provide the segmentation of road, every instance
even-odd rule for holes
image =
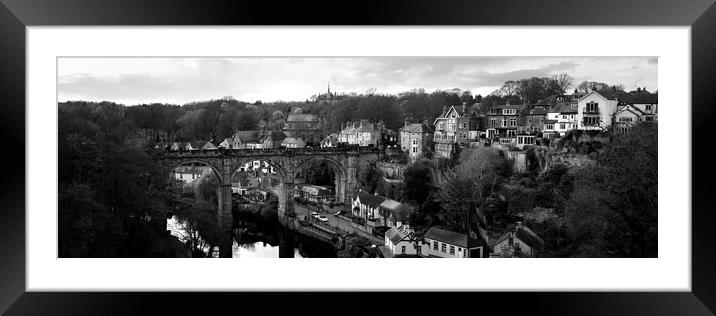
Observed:
[[[334,215],[341,208],[337,207],[330,211],[318,211],[319,214],[327,217],[328,223],[331,227],[337,228],[342,231],[354,232],[364,237],[368,238],[372,242],[378,245],[382,245],[384,241],[380,238],[359,230],[351,226],[351,222]],[[298,218],[302,218],[306,216],[310,217],[311,212],[315,211],[316,206],[305,206],[294,202],[294,209],[296,214]]]

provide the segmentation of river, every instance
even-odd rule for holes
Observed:
[[[327,258],[336,257],[336,252],[333,246],[324,242],[305,236],[296,233],[282,226],[276,222],[267,222],[250,218],[240,219],[234,221],[234,226],[232,254],[232,258]]]

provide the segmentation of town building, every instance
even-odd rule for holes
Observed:
[[[187,142],[183,148],[186,150],[212,150],[217,149],[217,147],[209,141],[194,141],[190,142]]]
[[[306,147],[306,142],[302,139],[301,138],[287,137],[281,143],[281,147],[290,148],[302,148]]]
[[[411,123],[409,119],[405,119],[404,126],[399,129],[399,139],[401,150],[408,154],[410,160],[412,161],[419,157],[426,151],[430,149],[433,138],[433,132],[429,125],[424,122],[422,123]]]
[[[356,195],[355,199],[352,202],[352,216],[357,219],[360,224],[363,225],[366,230],[371,230],[376,227],[380,226],[384,226],[385,221],[380,207],[382,203],[387,199],[377,194],[372,194],[361,189]]]
[[[298,190],[299,196],[309,201],[317,203],[327,202],[331,202],[335,200],[335,196],[328,187],[321,186],[308,184],[300,185],[300,190]]]
[[[238,131],[230,137],[224,139],[219,145],[220,148],[229,149],[256,149],[279,148],[281,143],[286,137],[284,133],[279,131],[259,130],[252,130],[248,131]]]
[[[576,118],[578,125],[578,129],[585,130],[603,130],[611,126],[613,122],[613,116],[617,111],[620,95],[625,94],[624,92],[616,91],[593,91],[578,100],[578,106]]]
[[[407,225],[400,225],[402,226],[390,228],[385,234],[385,246],[393,257],[410,256],[423,256],[424,252],[423,249],[424,245],[421,239],[416,236],[413,230]]]
[[[429,229],[423,236],[427,251],[426,254],[429,257],[452,258],[481,258],[488,256],[487,243],[482,238],[476,237],[469,237],[465,234],[442,229],[435,226]]]
[[[441,114],[433,121],[434,130],[433,139],[435,155],[440,158],[451,158],[454,152],[455,148],[457,128],[457,121],[461,116],[461,114],[456,107],[452,106],[448,107],[444,106]]]
[[[385,199],[379,206],[380,213],[379,214],[383,219],[383,224],[388,227],[398,227],[406,224],[412,208],[406,204],[397,201],[389,198],[385,198]]]
[[[377,146],[383,144],[384,135],[393,131],[387,130],[382,122],[372,123],[364,119],[356,122],[347,122],[338,134],[338,143],[345,143],[351,145],[356,145],[364,147],[367,146]]]
[[[319,116],[316,114],[304,113],[302,109],[297,107],[293,109],[291,113],[289,113],[286,119],[286,123],[283,130],[287,137],[300,138],[309,143],[314,143],[318,144],[323,138],[323,131],[321,127]]]
[[[200,178],[203,176],[212,172],[210,167],[206,166],[180,166],[174,169],[174,179],[179,180],[185,183],[188,183]]]
[[[558,101],[548,110],[543,130],[543,138],[548,138],[561,137],[568,131],[573,130],[578,128],[577,116],[578,110],[578,102],[571,100],[569,101]]]
[[[336,133],[332,133],[322,140],[320,144],[321,148],[330,148],[337,147],[338,145],[338,134]]]
[[[521,222],[518,222],[514,225],[510,225],[507,232],[497,239],[493,247],[493,252],[491,257],[537,257],[544,247],[544,241],[535,233]]]
[[[455,142],[462,147],[466,147],[471,143],[477,142],[479,140],[480,132],[478,131],[484,130],[484,115],[479,115],[476,113],[467,113],[463,112],[463,115],[457,119],[456,137]]]
[[[516,139],[515,139],[521,126],[524,126],[523,119],[524,119],[523,112],[526,106],[524,105],[513,105],[507,104],[505,105],[495,105],[488,110],[487,117],[486,137],[489,139],[499,140],[500,144],[514,144]]]
[[[253,177],[247,177],[249,178],[242,179],[236,182],[232,182],[232,194],[245,195],[249,190],[260,187],[260,179]]]

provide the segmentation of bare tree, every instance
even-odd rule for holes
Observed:
[[[572,82],[573,78],[569,75],[565,73],[563,73],[554,75],[551,78],[555,83],[562,91],[564,94],[567,90],[572,84]]]

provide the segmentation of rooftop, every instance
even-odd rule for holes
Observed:
[[[449,244],[456,245],[465,248],[470,248],[482,246],[486,245],[484,241],[473,238],[470,238],[468,247],[467,235],[465,234],[455,232],[442,229],[436,226],[433,226],[425,233],[423,237],[443,242]]]

